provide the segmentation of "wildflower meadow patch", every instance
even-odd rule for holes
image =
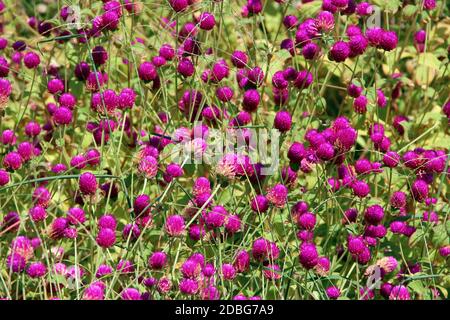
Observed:
[[[449,295],[450,209],[449,129],[450,119],[450,9],[446,0],[387,1],[331,0],[92,0],[22,1],[0,0],[0,298],[7,300],[330,300],[447,300]],[[180,314],[208,313],[208,309],[181,306]],[[255,306],[256,310],[273,311],[273,306]]]

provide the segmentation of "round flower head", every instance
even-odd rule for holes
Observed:
[[[2,169],[0,169],[0,186],[4,186],[8,184],[10,180],[10,177],[8,172]]]
[[[233,280],[236,276],[236,270],[232,264],[223,264],[221,269],[223,278],[226,280]]]
[[[60,107],[56,109],[53,114],[53,118],[56,124],[59,125],[67,125],[71,123],[72,121],[72,111],[68,108],[64,107]]]
[[[95,64],[99,66],[105,64],[108,58],[108,54],[106,50],[101,46],[97,46],[92,49],[92,57]]]
[[[419,202],[424,202],[427,197],[428,199],[429,189],[428,184],[423,180],[419,179],[418,178],[411,186],[411,193],[414,199]]]
[[[317,157],[321,159],[321,160],[328,161],[332,159],[335,155],[335,152],[333,147],[330,143],[324,142],[325,143],[321,143],[317,149],[316,153]]]
[[[251,209],[255,212],[263,213],[267,211],[269,207],[269,200],[263,195],[258,195],[252,200],[251,205]]]
[[[82,194],[87,195],[91,195],[95,194],[98,187],[98,184],[95,175],[89,172],[82,173],[79,179],[79,188]]]
[[[189,77],[193,75],[195,71],[195,69],[194,65],[191,60],[187,58],[182,58],[178,64],[177,69],[177,70],[181,75],[185,77]]]
[[[296,79],[294,80],[293,85],[300,90],[305,89],[309,87],[313,81],[313,75],[309,72],[305,70],[303,70],[299,72],[298,71]]]
[[[24,257],[26,261],[27,261],[33,257],[34,253],[34,249],[31,242],[27,237],[23,236],[17,236],[12,240],[10,245],[11,251],[11,253],[17,253]]]
[[[361,2],[363,3],[359,3],[356,7],[356,13],[360,16],[369,16],[371,15],[373,11],[373,7],[370,3],[366,2]]]
[[[146,157],[142,158],[139,164],[138,169],[139,171],[145,178],[150,179],[155,177],[158,171],[158,162],[154,157],[150,156],[144,156]]]
[[[6,169],[17,170],[21,168],[23,160],[21,156],[18,152],[13,151],[6,154],[3,160],[3,164]]]
[[[359,180],[353,183],[352,183],[351,187],[355,195],[361,198],[363,198],[367,196],[370,192],[370,188],[368,184],[366,182]]]
[[[408,287],[406,287],[402,285],[398,285],[393,287],[392,288],[389,295],[389,300],[410,300],[410,294],[407,288]]]
[[[342,41],[336,41],[338,42],[334,43],[329,52],[329,56],[330,60],[338,62],[342,62],[346,60],[349,57],[350,53],[350,47],[346,42]]]
[[[423,3],[423,8],[426,10],[431,10],[435,9],[436,5],[436,0],[424,0]]]
[[[362,237],[358,237],[350,236],[348,239],[348,249],[350,253],[354,255],[358,255],[362,253],[366,248],[366,246]]]
[[[101,216],[98,221],[98,226],[100,229],[105,228],[112,229],[110,230],[115,230],[117,226],[117,222],[114,216],[110,214],[106,214],[102,216]]]
[[[383,157],[383,163],[388,167],[392,168],[397,167],[398,164],[400,160],[400,157],[396,152],[392,151],[388,151]]]
[[[258,261],[262,261],[267,260],[270,255],[272,260],[274,257],[271,256],[271,242],[266,239],[262,238],[258,238],[253,242],[252,249],[252,255],[254,259]]]
[[[267,199],[268,199],[270,203],[279,208],[283,208],[285,205],[287,201],[288,194],[288,190],[285,186],[281,184],[277,184],[268,191],[267,195]]]
[[[7,129],[3,131],[1,136],[0,138],[0,142],[5,145],[15,145],[17,140],[17,138],[13,130]],[[0,81],[1,83],[1,78]]]
[[[204,12],[200,15],[199,20],[199,25],[201,29],[206,30],[211,30],[214,28],[215,24],[215,20],[214,15],[208,12]]]
[[[361,95],[355,99],[353,105],[354,111],[360,114],[362,114],[366,113],[367,109],[368,100],[365,95]]]
[[[115,231],[108,228],[101,228],[98,233],[96,240],[97,243],[100,247],[105,248],[109,248],[113,246],[116,240]]]
[[[248,57],[246,53],[241,51],[234,51],[232,55],[231,56],[231,61],[234,66],[238,68],[245,68],[248,62]]]
[[[229,234],[233,234],[238,232],[241,228],[241,224],[242,225],[240,217],[237,215],[230,215],[226,217],[225,224],[225,229]]]
[[[448,257],[450,254],[450,245],[446,245],[448,246],[444,246],[439,249],[439,254],[443,257]]]
[[[45,208],[48,206],[51,199],[51,195],[49,191],[44,187],[39,187],[34,190],[32,195],[33,203],[34,203]]]
[[[391,51],[395,49],[397,47],[398,39],[397,34],[393,31],[383,31],[381,35],[380,42],[380,44],[379,44],[381,48],[387,51]]]
[[[38,136],[41,131],[40,125],[37,122],[31,121],[27,123],[25,127],[25,134],[30,137],[34,137]]]
[[[291,128],[292,122],[292,118],[289,112],[285,110],[284,110],[277,112],[277,113],[274,120],[274,127],[280,131],[281,132],[286,132],[290,130]]]
[[[329,299],[335,300],[339,298],[341,294],[340,290],[336,287],[335,286],[331,286],[326,289],[326,293]]]
[[[39,66],[40,62],[40,56],[33,52],[27,52],[24,57],[24,63],[27,68],[32,69],[36,68]]]
[[[5,58],[1,57],[0,58],[0,77],[6,77],[9,73],[9,64],[7,60]]]
[[[75,66],[74,73],[77,79],[80,80],[86,80],[88,77],[90,73],[90,67],[88,63],[84,61],[82,61]]]
[[[99,266],[96,273],[96,278],[101,278],[112,274],[113,272],[113,268],[107,265],[103,264]]]
[[[32,278],[40,278],[45,276],[47,272],[47,268],[45,264],[41,262],[36,262],[31,264],[30,264],[27,270],[27,274]]]
[[[395,191],[397,192],[394,192],[390,199],[390,203],[392,207],[397,209],[406,207],[407,201],[407,197],[405,193],[400,191]]]
[[[236,257],[233,264],[237,272],[242,273],[248,270],[249,269],[250,261],[250,256],[248,252],[244,250],[240,250],[236,256]]]
[[[121,296],[121,300],[142,300],[141,294],[140,293],[137,289],[133,288],[127,288],[123,289],[120,295]]]
[[[175,12],[180,12],[185,10],[188,6],[188,0],[169,0],[169,3],[172,8]]]
[[[310,243],[305,243],[301,244],[300,249],[299,259],[302,266],[307,269],[311,269],[315,267],[318,263],[318,258],[319,258],[317,250],[315,245]]]
[[[163,252],[159,251],[161,252],[155,252],[149,257],[148,261],[149,267],[155,270],[161,270],[166,265],[167,261],[167,255]]]
[[[184,233],[185,229],[185,222],[183,217],[179,215],[172,215],[167,217],[165,225],[165,229],[169,236],[175,237],[180,236]]]
[[[154,80],[158,77],[157,71],[154,65],[150,62],[145,61],[141,64],[138,69],[138,74],[139,78],[145,82],[149,82]]]
[[[382,207],[378,205],[372,205],[366,209],[364,217],[365,217],[366,222],[375,225],[379,224],[382,220],[384,216],[384,211]]]
[[[165,59],[167,60],[171,60],[173,59],[175,55],[175,51],[171,45],[166,43],[162,45],[159,50],[159,55]]]
[[[70,166],[74,168],[81,169],[85,168],[86,164],[86,158],[83,156],[85,155],[77,155],[73,157],[70,162]]]
[[[3,217],[3,221],[0,225],[0,230],[4,231],[13,232],[17,231],[19,229],[20,225],[20,217],[18,213],[16,212],[9,212]]]
[[[302,49],[302,54],[306,60],[312,60],[318,58],[319,55],[321,50],[319,46],[315,43],[307,43]]]
[[[219,300],[220,298],[220,293],[218,289],[216,287],[212,286],[208,286],[202,290],[201,295],[202,300]]]
[[[51,224],[49,230],[49,234],[50,238],[57,240],[62,238],[66,235],[64,233],[69,226],[68,220],[66,218],[60,217],[55,219],[54,219]]]
[[[307,212],[302,214],[297,217],[297,224],[300,229],[313,230],[316,224],[316,217],[313,213]]]
[[[256,111],[260,102],[260,96],[259,92],[255,89],[249,89],[251,90],[247,90],[244,94],[243,101],[243,106],[244,110],[248,112],[252,112]]]
[[[125,241],[135,241],[140,237],[141,231],[138,225],[134,223],[130,223],[125,225],[122,231],[122,237],[124,240]]]
[[[196,294],[199,288],[198,282],[196,280],[190,279],[182,279],[179,284],[179,288],[181,293],[189,295],[193,295]]]
[[[25,268],[26,264],[26,260],[20,254],[16,253],[11,253],[13,254],[8,255],[6,259],[6,266],[8,271],[10,270],[13,272],[18,273],[22,272]]]
[[[104,290],[101,286],[94,284],[92,284],[88,286],[83,293],[83,295],[82,299],[85,300],[104,300]]]
[[[143,194],[138,196],[137,196],[134,202],[133,208],[136,215],[137,216],[146,215],[150,214],[151,205],[150,198],[148,195]]]
[[[37,222],[45,220],[47,216],[47,213],[44,207],[39,206],[35,206],[35,207],[30,208],[29,213],[31,219],[35,222]]]
[[[234,93],[232,89],[230,87],[224,86],[225,87],[221,87],[217,88],[216,92],[216,96],[220,101],[225,102],[230,102],[233,97]]]

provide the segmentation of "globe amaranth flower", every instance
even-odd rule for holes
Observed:
[[[331,286],[326,289],[326,293],[329,299],[335,300],[339,298],[341,294],[340,289],[334,286]]]
[[[45,276],[47,272],[47,268],[45,264],[41,262],[37,262],[30,264],[28,268],[27,269],[27,274],[32,278],[40,278]]]
[[[390,199],[390,203],[393,208],[399,209],[405,207],[407,203],[407,197],[405,193],[401,191],[397,191],[395,192],[394,192]]]
[[[236,270],[232,264],[223,264],[221,268],[223,278],[226,280],[234,280],[234,279],[236,276]]]
[[[110,214],[106,214],[102,216],[101,216],[98,221],[98,226],[100,229],[103,228],[109,228],[107,229],[115,230],[117,226],[117,222],[114,216]]]
[[[100,286],[96,284],[92,284],[88,286],[83,293],[82,299],[85,300],[104,300],[104,289]]]
[[[33,69],[38,67],[40,63],[40,56],[33,52],[27,52],[24,57],[24,62],[25,66],[29,69]]]
[[[179,215],[172,215],[167,217],[165,224],[165,230],[169,236],[175,237],[180,236],[184,233],[185,229],[185,222],[183,217]]]
[[[68,108],[64,107],[60,107],[56,109],[53,114],[53,118],[54,122],[58,125],[67,125],[71,123],[72,121],[73,116],[72,115],[72,111]]]
[[[402,285],[398,285],[393,287],[392,288],[389,295],[389,300],[410,300],[410,294],[407,288],[408,287],[406,287]]]
[[[301,229],[309,230],[313,230],[316,224],[316,217],[313,213],[309,212],[308,212],[298,215],[297,216],[297,226]]]
[[[411,193],[414,199],[419,202],[424,202],[427,197],[428,199],[429,190],[429,186],[424,180],[418,179],[411,185]]]
[[[302,266],[307,269],[311,269],[315,267],[318,263],[319,256],[315,245],[311,243],[304,243],[300,245],[300,249],[299,260]]]
[[[105,64],[108,58],[108,54],[106,50],[101,46],[97,46],[92,49],[92,58],[95,64],[98,66]]]
[[[275,116],[274,123],[274,127],[280,131],[281,132],[286,132],[290,130],[292,125],[292,119],[291,115],[288,111],[284,110],[280,110],[282,111],[277,112]]]
[[[305,89],[309,87],[313,81],[313,74],[305,70],[304,70],[297,72],[297,76],[293,83],[293,85],[297,88],[301,90]]]
[[[158,171],[158,161],[152,156],[146,156],[140,160],[138,168],[139,173],[142,174],[145,178],[150,179],[155,177]]]
[[[123,289],[120,295],[122,301],[123,300],[142,300],[142,297],[140,293],[137,289],[133,288],[127,288]]]
[[[249,253],[245,250],[240,250],[237,254],[234,261],[233,265],[235,268],[237,272],[241,273],[245,272],[249,269],[250,263],[250,257]]]
[[[13,253],[9,255],[8,255],[6,259],[6,264],[7,270],[11,270],[12,272],[19,273],[23,271],[25,269],[26,265],[26,261],[24,257],[17,253]]]
[[[13,151],[8,153],[7,153],[3,159],[3,164],[6,169],[17,170],[21,168],[23,163],[23,160],[21,156],[18,152]]]
[[[351,51],[349,44],[343,41],[336,41],[338,42],[334,43],[329,52],[329,56],[330,60],[337,62],[342,62],[346,60],[349,56]]]
[[[271,204],[275,206],[275,207],[282,208],[284,207],[287,201],[288,193],[288,189],[282,184],[277,184],[269,190],[267,194],[267,198]]]
[[[236,50],[236,51],[233,52],[231,56],[231,61],[234,66],[238,68],[245,68],[248,62],[248,57],[246,53],[241,51]]]
[[[0,186],[4,186],[8,184],[10,181],[10,177],[8,172],[2,169],[0,169]]]
[[[115,231],[108,228],[101,228],[98,233],[96,240],[97,243],[100,247],[105,248],[109,248],[113,246],[115,244],[116,240]]]
[[[363,198],[370,194],[370,188],[368,184],[364,181],[360,180],[357,180],[351,184],[351,187],[355,195],[361,198]]]
[[[255,89],[249,89],[244,93],[243,100],[243,106],[244,110],[248,112],[252,112],[256,111],[260,102],[260,96],[259,92]]]
[[[186,58],[182,58],[179,62],[177,67],[177,71],[184,77],[189,77],[193,75],[195,71],[195,67],[193,63],[190,59]]]
[[[155,270],[161,270],[166,265],[167,261],[167,256],[164,252],[160,251],[159,252],[155,252],[149,257],[148,261],[149,267]]]
[[[82,173],[79,179],[79,188],[82,194],[87,195],[91,195],[95,194],[98,187],[98,183],[96,179],[95,175],[89,172]]]
[[[47,213],[45,208],[40,206],[35,206],[29,209],[29,215],[33,222],[37,222],[45,220],[47,216]]]
[[[214,15],[208,12],[204,12],[200,14],[199,21],[199,27],[204,30],[206,30],[208,31],[213,29],[215,25],[215,19]]]
[[[15,145],[17,140],[17,137],[14,131],[9,129],[7,129],[3,131],[1,136],[0,138],[0,142],[5,145]],[[1,78],[0,81],[1,83]]]
[[[193,279],[188,279],[184,278],[186,279],[182,279],[179,284],[179,288],[181,293],[189,295],[193,295],[197,293],[199,289],[199,286],[197,281]]]
[[[382,220],[384,216],[384,211],[382,207],[378,205],[372,205],[366,209],[364,217],[365,217],[366,222],[375,225],[379,224]]]

